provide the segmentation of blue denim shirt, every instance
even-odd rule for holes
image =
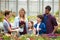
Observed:
[[[39,28],[41,28],[41,31],[40,29],[39,34],[43,34],[46,33],[46,28],[45,24],[41,22],[41,25],[40,23]],[[36,28],[37,28],[37,23],[33,26]],[[37,34],[37,31],[36,32]]]

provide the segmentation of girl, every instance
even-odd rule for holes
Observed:
[[[33,32],[33,23],[34,25],[33,21],[29,21],[28,24],[28,34],[32,34]]]

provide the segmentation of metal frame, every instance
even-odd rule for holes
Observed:
[[[18,14],[18,0],[16,0],[16,17]]]
[[[6,8],[6,0],[5,1],[5,10]]]
[[[27,0],[27,16],[29,16],[29,0]]]
[[[8,11],[9,9],[9,0],[8,1]]]
[[[42,0],[42,13],[43,15],[44,5],[44,0]]]
[[[9,10],[9,0],[8,1],[5,1],[6,4],[6,8]],[[7,8],[7,5],[8,5],[8,8]],[[6,2],[7,2],[7,3]],[[7,3],[8,3],[8,4]]]
[[[52,9],[53,7],[52,11],[52,15],[54,15],[54,0],[52,0]]]
[[[40,0],[39,1],[39,14],[41,14],[40,11]]]
[[[60,17],[60,0],[59,1],[59,19]]]
[[[9,2],[16,2],[16,15],[18,15],[18,0],[14,1],[10,1],[8,0],[8,11],[9,9]],[[29,16],[29,0],[27,0],[27,16]],[[52,15],[54,12],[54,0],[52,0],[52,5],[53,9],[52,10]],[[42,0],[42,12],[43,14],[44,6],[44,0]],[[39,15],[40,13],[40,0],[39,0],[38,5],[39,3]],[[0,0],[0,2],[5,2],[5,9],[6,7],[6,1],[7,0],[3,1]],[[59,1],[59,11],[60,9],[60,0]],[[0,5],[0,11],[1,9],[1,3]],[[59,12],[59,18],[60,16],[60,10]]]

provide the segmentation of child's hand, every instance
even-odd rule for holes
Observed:
[[[40,28],[39,27],[37,31],[40,31],[42,29]]]
[[[36,34],[36,28],[34,28],[33,31],[34,34]]]
[[[41,30],[41,28],[38,29]]]
[[[35,28],[32,30],[36,31],[38,29]]]

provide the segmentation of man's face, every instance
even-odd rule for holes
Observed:
[[[8,15],[6,16],[9,18],[12,16],[11,13]]]
[[[11,12],[8,16],[10,18],[12,16]]]
[[[50,11],[47,9],[45,9],[45,13],[48,14],[49,14]]]

